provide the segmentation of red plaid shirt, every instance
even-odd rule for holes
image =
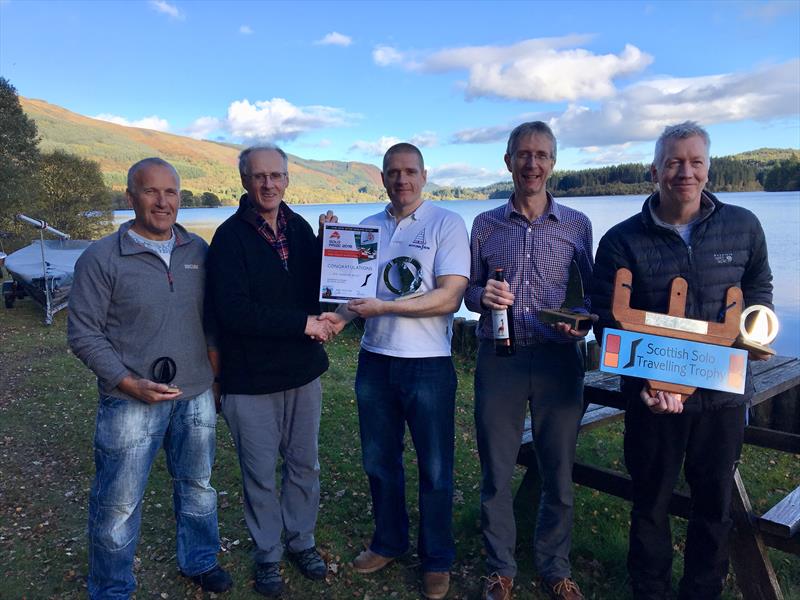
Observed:
[[[289,249],[288,240],[286,236],[286,227],[288,219],[293,213],[283,201],[279,206],[277,217],[277,232],[268,224],[254,208],[252,202],[250,202],[250,210],[245,213],[247,221],[253,225],[257,231],[269,244],[276,252],[280,258],[284,267],[288,272],[288,265]]]

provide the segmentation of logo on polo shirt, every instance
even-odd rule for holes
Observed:
[[[418,260],[414,258],[405,256],[401,256],[393,259],[386,264],[383,273],[383,279],[386,286],[389,291],[398,296],[404,296],[415,293],[422,286],[422,267]]]
[[[426,244],[425,231],[424,227],[415,237],[409,244],[409,248],[410,247],[426,250],[431,248]]]

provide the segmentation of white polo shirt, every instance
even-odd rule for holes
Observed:
[[[377,297],[382,300],[395,301],[405,296],[414,296],[436,289],[436,277],[447,275],[458,275],[469,279],[470,267],[470,251],[467,231],[463,219],[457,214],[425,201],[411,214],[398,223],[389,211],[391,204],[382,212],[363,219],[362,225],[380,226],[379,251],[380,265],[378,275]],[[451,343],[453,314],[430,317],[408,317],[391,314],[367,319],[361,344],[364,349],[375,353],[398,357],[413,358],[447,356],[451,354]]]

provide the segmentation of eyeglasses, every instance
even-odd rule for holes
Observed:
[[[270,173],[260,173],[248,174],[247,176],[257,184],[261,184],[265,183],[269,180],[276,181],[274,182],[282,181],[287,174],[286,172],[272,172]]]
[[[549,153],[543,152],[530,153],[532,152],[521,151],[514,154],[515,161],[524,164],[528,163],[532,158],[537,163],[541,164],[546,163],[552,160],[552,157]]]

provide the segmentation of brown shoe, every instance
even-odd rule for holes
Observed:
[[[551,579],[543,580],[543,585],[550,598],[554,600],[584,600],[584,597],[575,581],[570,578],[553,578]]]
[[[430,600],[441,600],[447,595],[449,588],[450,572],[424,572],[422,580],[422,593],[424,597]]]
[[[502,576],[495,572],[488,577],[483,577],[485,580],[482,596],[482,600],[511,600],[512,596],[513,579],[505,576]]]
[[[382,569],[395,559],[392,557],[386,557],[373,552],[369,549],[365,549],[354,559],[353,564],[354,570],[359,573],[366,574],[372,573]]]

